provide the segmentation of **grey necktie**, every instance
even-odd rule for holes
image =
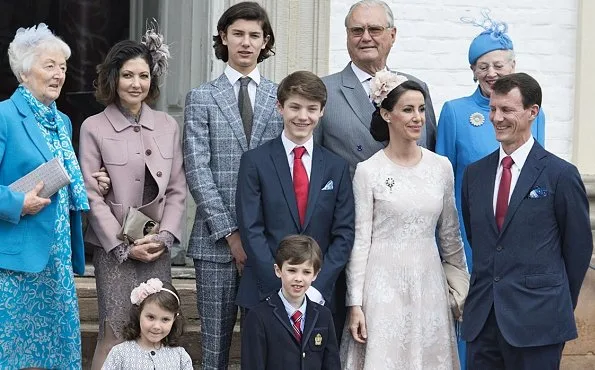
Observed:
[[[242,119],[244,131],[245,133],[248,145],[250,144],[251,130],[252,130],[253,114],[252,106],[249,95],[248,90],[248,85],[252,79],[249,77],[240,77],[240,88],[238,96],[238,105],[240,114]]]

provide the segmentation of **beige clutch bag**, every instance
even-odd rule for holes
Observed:
[[[156,234],[159,232],[159,223],[153,220],[134,207],[130,207],[123,221],[119,234],[117,235],[118,239],[122,240],[127,244],[131,243],[138,239],[140,239],[147,235]]]
[[[443,260],[442,265],[447,280],[449,291],[449,297],[451,310],[456,321],[462,318],[465,301],[468,293],[470,282],[470,276],[467,271],[463,271],[450,264]]]

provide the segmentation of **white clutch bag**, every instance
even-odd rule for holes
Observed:
[[[26,193],[33,189],[39,182],[44,181],[44,186],[37,196],[45,198],[49,198],[57,192],[61,188],[71,183],[71,180],[61,162],[58,158],[53,158],[53,159],[43,164],[11,184],[8,187],[13,191],[22,192]]]
[[[443,260],[442,265],[447,281],[449,290],[449,297],[451,310],[456,321],[462,318],[465,301],[468,294],[470,282],[470,276],[468,272],[459,269],[454,266],[449,264]]]

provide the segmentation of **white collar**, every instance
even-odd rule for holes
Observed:
[[[370,75],[369,73],[364,71],[358,67],[355,63],[351,62],[351,67],[354,73],[360,82],[361,83],[362,83],[369,79],[374,77],[374,75]],[[387,66],[385,66],[383,70],[389,70]]]
[[[293,151],[295,147],[301,146],[305,147],[306,151],[308,155],[312,156],[313,146],[313,137],[309,137],[311,138],[303,144],[297,144],[293,142],[288,138],[287,137],[284,129],[281,136],[282,141],[286,154],[286,156],[289,156],[292,151]]]
[[[278,294],[280,298],[284,305],[287,314],[290,318],[293,315],[296,310],[288,301],[283,294],[282,289],[278,290]],[[307,303],[306,295],[304,295],[303,301],[301,305],[297,310],[299,310],[302,314],[303,317],[306,311]]]
[[[533,146],[535,141],[533,137],[534,136],[530,136],[529,140],[522,145],[509,155],[513,160],[515,165],[520,169],[522,169],[525,162]],[[501,164],[501,162],[504,157],[509,156],[504,151],[500,143],[499,156],[499,167]]]
[[[234,69],[228,64],[225,69],[224,72],[231,84],[234,85],[240,78],[245,76],[243,74]],[[257,67],[256,67],[247,75],[246,76],[251,78],[256,84],[257,86],[261,83],[260,82],[261,77]]]

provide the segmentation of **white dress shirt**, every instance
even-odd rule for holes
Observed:
[[[239,80],[242,77],[250,77],[251,79],[248,85],[248,92],[250,99],[252,107],[254,113],[257,86],[259,85],[261,77],[257,67],[253,70],[246,76],[245,76],[231,67],[232,66],[227,65],[224,72],[229,81],[233,85],[235,95],[237,101],[241,84]]]
[[[534,138],[531,136],[528,141],[523,144],[510,155],[514,162],[511,168],[511,182],[508,202],[509,202],[525,162],[534,143]],[[499,164],[497,168],[496,178],[494,186],[493,204],[494,216],[496,211],[496,206],[500,182],[503,170],[502,163],[502,159],[507,156],[500,144],[499,155]]]
[[[356,76],[362,85],[367,95],[370,96],[370,81],[374,76],[369,74],[369,73],[364,71],[358,67],[352,61],[351,66],[351,67]]]
[[[284,130],[282,131],[281,138],[285,151],[287,160],[289,165],[290,173],[293,180],[293,175],[294,155],[293,151],[295,147],[302,146],[306,149],[302,157],[302,162],[305,168],[309,180],[310,177],[312,165],[313,137],[310,138],[306,143],[299,145],[291,141],[286,135]],[[306,292],[308,298],[314,302],[324,305],[325,301],[321,293],[314,287],[310,286]]]
[[[292,325],[293,323],[291,318],[297,309],[291,305],[282,293],[282,288],[277,292],[283,303],[290,322]],[[307,301],[304,296],[303,301],[301,305],[297,310],[301,312],[302,318],[300,324],[300,329],[303,334],[306,316]]]

